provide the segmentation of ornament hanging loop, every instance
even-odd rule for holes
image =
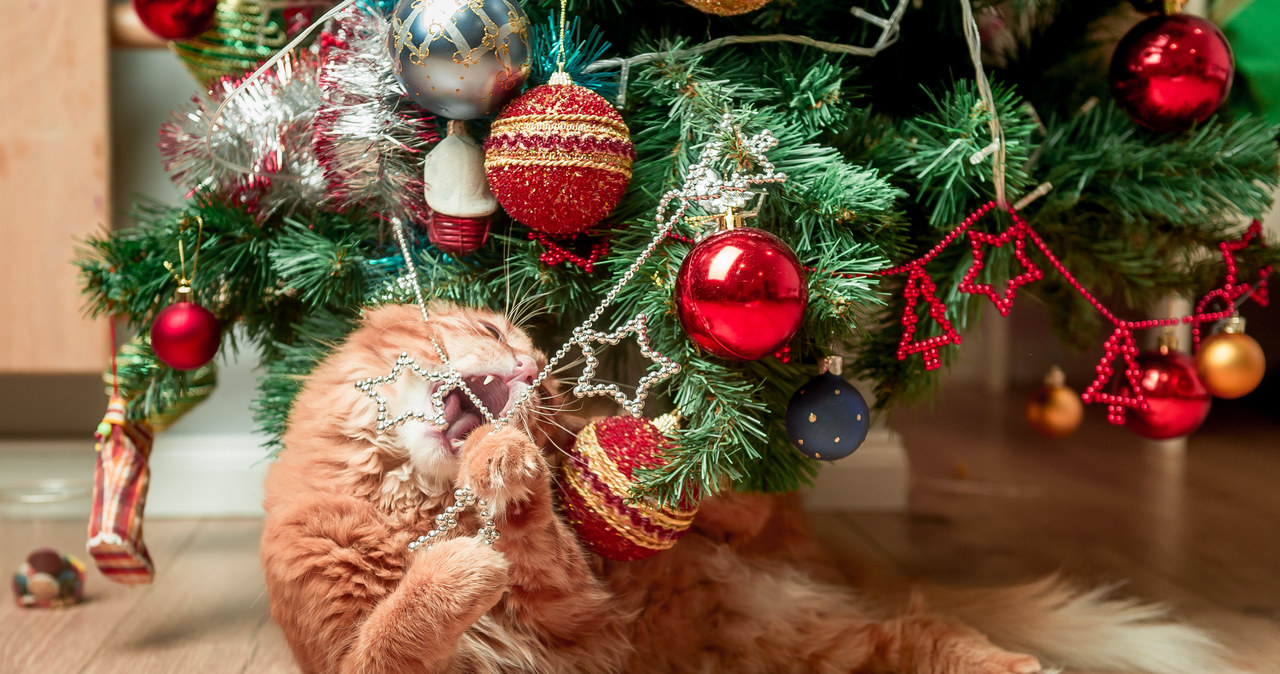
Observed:
[[[181,236],[182,232],[186,230],[190,222],[189,217],[184,215],[182,224],[179,228],[178,248],[180,264],[176,273],[171,262],[165,261],[164,266],[174,276],[178,283],[177,293],[179,300],[189,300],[191,292],[191,281],[195,274],[198,261],[199,252],[202,240],[203,228],[203,217],[196,214],[197,228],[197,238],[192,258],[191,275],[188,277],[185,258],[185,248]]]
[[[1164,14],[1168,15],[1172,15],[1181,13],[1185,4],[1186,4],[1187,0],[1164,0],[1163,6]]]
[[[550,83],[562,85],[573,83],[563,69],[566,63],[565,49],[566,31],[567,0],[561,0],[560,5],[558,54],[556,63],[557,67],[557,72],[550,78]],[[568,80],[566,81],[556,81],[558,80]]]

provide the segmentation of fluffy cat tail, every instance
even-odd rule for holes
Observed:
[[[925,600],[932,610],[958,618],[987,635],[993,643],[1008,649],[1034,654],[1047,664],[1077,669],[1172,674],[1243,674],[1226,662],[1224,648],[1205,632],[1173,621],[1164,605],[1110,597],[1113,587],[1081,589],[1052,576],[1032,583],[990,590],[965,590],[925,589]]]

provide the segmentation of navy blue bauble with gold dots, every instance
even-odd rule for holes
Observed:
[[[865,441],[870,425],[868,404],[857,389],[842,377],[828,372],[812,378],[795,393],[789,402],[785,417],[787,434],[796,449],[810,458],[829,461],[840,459],[850,455]]]

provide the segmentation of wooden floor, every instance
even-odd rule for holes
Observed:
[[[910,512],[886,514],[844,513],[816,515],[815,528],[844,564],[960,586],[1009,583],[1060,570],[1088,582],[1127,581],[1124,593],[1170,602],[1191,621],[1212,628],[1259,674],[1280,672],[1280,419],[1252,413],[1217,414],[1184,455],[1144,446],[1125,430],[1107,427],[1096,408],[1080,433],[1064,441],[1042,441],[1025,429],[1018,400],[992,403],[980,395],[954,392],[937,402],[935,413],[920,409],[899,413],[894,425],[904,434],[914,467]],[[0,672],[36,674],[82,672],[296,672],[278,629],[269,619],[256,550],[260,522],[256,520],[148,521],[146,539],[159,570],[155,585],[134,589],[113,585],[91,570],[86,604],[65,610],[24,610],[0,603]],[[0,535],[7,564],[15,552],[44,544],[75,552],[83,549],[83,522],[36,524],[10,521]]]

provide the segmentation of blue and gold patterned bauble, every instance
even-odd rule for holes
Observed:
[[[831,461],[849,456],[865,441],[870,425],[868,404],[858,390],[838,374],[838,368],[832,368],[835,372],[829,371],[812,378],[797,390],[789,402],[785,416],[787,434],[796,449],[810,458]]]
[[[523,9],[513,0],[400,0],[392,17],[388,41],[396,76],[412,99],[420,106],[440,116],[464,120],[494,114],[519,93],[530,71],[529,22]]]

